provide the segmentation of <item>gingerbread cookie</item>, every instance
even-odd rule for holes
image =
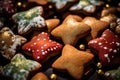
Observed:
[[[41,15],[43,14],[43,8],[40,6],[36,6],[38,7],[35,7],[31,9],[30,9],[27,11],[19,12],[13,15],[12,17],[16,24],[17,22],[18,26],[17,25],[18,29],[18,33],[21,34],[25,34],[31,32],[33,30],[42,29],[40,28],[45,28],[46,24],[44,19]]]
[[[60,22],[60,20],[58,19],[49,19],[45,20],[48,30],[48,34],[49,33],[56,27],[57,27]]]
[[[65,45],[62,51],[62,55],[52,64],[52,67],[55,69],[63,71],[67,71],[71,76],[77,80],[82,78],[82,77],[84,73],[84,67],[88,66],[92,61],[94,56],[93,54],[83,51],[80,51],[73,47],[73,46],[66,44],[68,45]]]
[[[19,53],[17,54],[12,58],[10,63],[4,66],[0,72],[3,76],[10,77],[11,79],[12,80],[30,80],[29,76],[30,77],[31,77],[30,74],[33,75],[32,71],[33,72],[34,72],[40,69],[41,68],[41,64],[35,61],[31,60],[25,58],[22,54]]]
[[[1,14],[5,17],[11,17],[16,11],[16,9],[14,5],[14,0],[1,0],[0,3],[0,14]]]
[[[106,66],[108,66],[110,63],[111,65],[111,63],[114,59],[116,54],[119,54],[120,52],[120,38],[111,31],[108,29],[106,30],[102,33],[101,37],[94,39],[88,42],[89,49],[90,47],[91,49],[92,50],[97,51],[97,52],[99,56],[99,58],[102,64]]]
[[[28,0],[28,2],[34,2],[41,5],[46,5],[48,2],[48,0]]]
[[[97,9],[97,7],[102,5],[104,3],[102,1],[98,0],[79,0],[79,2],[72,6],[69,10],[75,12],[79,12],[89,14],[95,13]]]
[[[57,42],[50,39],[48,34],[44,32],[41,33],[36,36],[32,38],[32,40],[23,45],[22,48],[25,52],[29,52],[29,54],[32,54],[34,59],[39,62],[42,63],[46,61],[50,56],[55,56],[53,55],[59,54],[57,53],[61,50],[62,46],[61,44],[57,43]]]
[[[6,27],[2,28],[2,30],[0,32],[0,52],[2,55],[4,57],[8,59],[11,59],[15,54],[17,50],[21,45],[27,41],[26,38],[22,37],[23,36],[16,35],[7,27]]]
[[[109,23],[104,21],[97,20],[96,18],[92,17],[85,17],[82,22],[83,22],[91,27],[91,35],[92,39],[98,37],[98,35],[102,33],[103,31],[109,27]]]
[[[58,11],[62,11],[75,3],[79,1],[77,0],[49,0],[50,3],[54,3],[56,8]]]
[[[86,24],[80,21],[82,21],[82,18],[76,15],[68,15],[63,22],[63,23],[54,29],[53,29],[51,33],[54,37],[62,39],[62,42],[63,40],[64,44],[68,44],[75,45],[78,40],[78,39],[82,38],[87,35],[90,31],[90,27]]]
[[[38,73],[34,76],[33,76],[31,80],[50,80],[48,78],[44,73],[40,72]]]

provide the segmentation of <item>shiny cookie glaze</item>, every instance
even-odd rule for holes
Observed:
[[[27,41],[26,38],[22,37],[23,36],[16,35],[11,31],[12,30],[7,27],[5,27],[1,29],[0,34],[0,52],[4,58],[5,57],[7,59],[11,59],[15,54],[17,50],[17,48],[18,48],[24,43]]]
[[[73,3],[79,1],[77,0],[49,0],[49,2],[55,3],[55,6],[57,10],[61,10],[61,9],[65,8],[66,5],[68,5],[68,3]]]
[[[14,80],[27,80],[30,73],[31,72],[35,70],[37,70],[41,68],[41,64],[35,61],[27,59],[22,55],[22,54],[18,53],[11,59],[11,62],[3,67],[0,73],[5,76],[10,77]]]
[[[114,58],[117,53],[119,54],[120,52],[120,38],[111,31],[108,29],[104,31],[101,37],[94,39],[88,42],[88,46],[92,49],[98,52],[100,61],[101,61],[103,65],[107,65],[111,63],[111,62]]]
[[[18,33],[20,34],[24,34],[30,32],[32,31],[30,30],[40,29],[45,27],[46,25],[44,18],[41,16],[43,13],[43,8],[41,6],[37,6],[37,7],[32,8],[26,11],[20,12],[17,13],[12,16],[13,20],[18,24],[17,28],[18,26]]]
[[[62,45],[50,39],[48,34],[45,32],[43,32],[34,37],[33,38],[31,41],[22,46],[22,48],[24,51],[32,53],[33,57],[36,61],[43,62],[51,56],[54,55],[61,50],[62,46]]]
[[[104,3],[102,1],[98,0],[79,0],[79,2],[71,7],[69,10],[72,11],[79,11],[83,12],[81,11],[88,13],[93,13],[97,10],[96,6],[100,6]]]

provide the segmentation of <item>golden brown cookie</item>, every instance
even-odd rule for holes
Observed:
[[[63,71],[67,71],[73,78],[77,79],[81,79],[83,75],[84,71],[84,67],[87,66],[92,62],[94,55],[90,53],[84,51],[80,51],[73,47],[73,46],[66,44],[68,45],[65,45],[62,51],[62,54],[52,65],[53,68],[59,70]]]
[[[31,80],[50,80],[48,78],[44,73],[40,72],[38,73],[34,76],[33,76]]]
[[[49,33],[57,26],[59,26],[57,25],[61,22],[60,21],[59,19],[48,19],[46,20],[45,21],[48,29],[48,33]]]
[[[38,4],[45,5],[48,3],[48,0],[28,0],[28,2],[34,2]]]
[[[96,38],[98,35],[99,34],[105,30],[105,29],[109,27],[109,25],[108,27],[109,23],[102,21],[95,19],[97,18],[91,17],[85,17],[82,22],[83,22],[91,27],[91,36],[92,38]]]
[[[82,38],[87,35],[90,31],[90,27],[86,24],[82,22],[79,22],[82,20],[81,17],[80,17],[76,15],[68,15],[63,22],[63,23],[54,29],[53,30],[51,33],[54,37],[62,39],[62,42],[63,40],[64,44],[68,44],[75,45],[78,40],[78,39]]]

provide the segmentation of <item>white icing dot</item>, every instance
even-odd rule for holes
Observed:
[[[52,48],[55,50],[56,50],[56,47]]]
[[[110,73],[109,72],[105,72],[106,77],[107,76],[110,76]]]
[[[105,34],[101,35],[105,37],[107,35]]]
[[[44,34],[44,32],[40,33],[43,34]]]
[[[1,41],[2,44],[6,43],[4,42],[6,41]]]
[[[45,50],[40,50],[43,52]]]
[[[37,51],[38,52],[39,52],[38,48]]]
[[[37,59],[40,59],[40,56],[37,56]]]
[[[109,49],[107,47],[103,47],[105,49]]]
[[[48,46],[46,45],[48,44],[44,44],[44,47]]]
[[[103,39],[101,36],[100,39]]]
[[[111,42],[114,44],[116,42]]]
[[[52,40],[49,40],[50,43]]]
[[[104,43],[109,43],[107,41]]]
[[[114,56],[111,57],[114,58]]]
[[[58,48],[58,46],[55,47]]]
[[[42,39],[45,40],[46,40],[46,38]]]
[[[42,45],[41,49],[45,48],[43,47]]]
[[[94,43],[97,43],[97,41],[94,41]]]
[[[120,46],[120,43],[118,42],[115,43],[117,44],[115,45]]]
[[[48,51],[50,51],[49,47],[47,50]]]
[[[113,49],[109,49],[110,53]]]
[[[59,45],[59,43],[56,44]]]
[[[41,38],[36,39],[39,41],[40,39]]]
[[[20,69],[20,72],[26,72],[26,70],[24,69]]]
[[[49,52],[45,51],[46,54]]]
[[[42,52],[42,55],[45,55],[45,52]]]
[[[35,41],[33,44],[36,45]]]
[[[115,53],[118,51],[116,49],[112,51]]]
[[[51,51],[53,51],[53,48],[51,48]]]
[[[31,51],[30,47],[29,49],[28,47],[28,51]]]
[[[34,50],[31,51],[34,52]]]
[[[104,57],[107,58],[108,62],[110,62],[110,58],[109,58],[108,54],[104,54]]]
[[[100,43],[99,41],[98,45],[102,45],[101,41]]]

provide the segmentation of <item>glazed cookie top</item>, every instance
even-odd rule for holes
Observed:
[[[57,9],[61,9],[66,6],[68,2],[74,2],[78,0],[49,0],[49,2],[51,2],[55,3],[55,5]]]
[[[118,53],[119,55],[120,51],[120,38],[111,31],[108,29],[106,30],[105,30],[101,36],[101,37],[94,39],[88,42],[88,46],[92,49],[98,52],[99,58],[103,65],[108,66],[112,61],[113,60],[114,60],[116,54]]]
[[[96,10],[96,6],[99,6],[103,4],[103,2],[99,0],[79,0],[79,3],[78,3],[74,5],[70,8],[70,11],[81,10],[82,10],[88,13],[94,13]]]
[[[10,63],[3,67],[1,71],[2,75],[9,76],[7,77],[12,77],[13,80],[27,80],[29,73],[35,70],[37,70],[41,68],[41,64],[38,63],[38,62],[31,60],[25,58],[22,54],[19,53],[17,54],[12,58]]]
[[[37,7],[32,8],[27,11],[19,12],[13,15],[12,17],[14,21],[18,24],[18,33],[20,34],[24,34],[28,32],[32,29],[40,29],[46,26],[44,18],[41,16],[43,13],[43,8],[41,6],[37,6]]]
[[[19,45],[19,47],[28,40],[25,40],[27,39],[21,36],[17,35],[16,35],[7,27],[6,27],[2,28],[2,30],[0,32],[0,52],[5,58],[10,59],[14,56],[18,47]]]
[[[46,32],[43,32],[41,33],[36,36],[32,38],[32,40],[22,46],[22,48],[25,52],[29,52],[31,54],[32,53],[34,59],[42,63],[47,60],[50,56],[55,55],[61,50],[62,46],[61,44],[55,41],[51,40],[49,36]]]

